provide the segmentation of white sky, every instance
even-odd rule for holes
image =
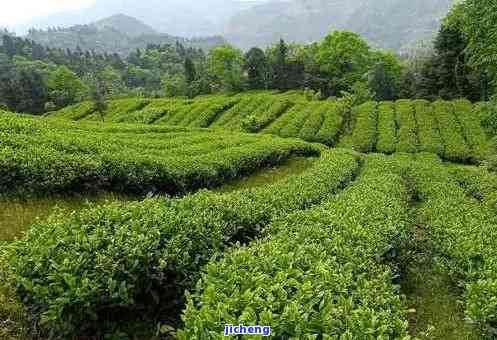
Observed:
[[[65,10],[83,8],[92,4],[96,0],[0,0],[0,27],[7,27],[16,24],[26,22],[33,18],[59,12]]]

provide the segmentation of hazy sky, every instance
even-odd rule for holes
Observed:
[[[35,17],[59,12],[64,10],[82,8],[88,6],[96,0],[6,0],[2,1],[0,15],[0,27],[9,26],[27,21]]]

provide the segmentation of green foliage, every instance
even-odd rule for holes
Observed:
[[[64,107],[74,103],[82,98],[87,91],[88,90],[86,86],[75,73],[64,66],[59,66],[55,71],[50,73],[48,79],[48,85],[50,92],[50,96],[57,107]],[[46,110],[50,112],[54,110]]]
[[[156,99],[131,98],[107,101],[108,107],[102,112],[106,122],[116,122],[139,123],[209,128],[242,132],[263,133],[286,137],[294,137],[333,146],[341,139],[341,146],[364,152],[378,151],[383,153],[404,152],[414,153],[418,151],[432,152],[448,160],[477,163],[492,157],[489,137],[493,137],[491,103],[474,105],[464,100],[429,102],[425,100],[399,100],[394,107],[391,102],[374,102],[369,100],[371,93],[359,82],[355,93],[348,93],[336,100],[308,101],[303,91],[290,91],[282,93],[267,91],[254,91],[232,95],[208,95],[189,100],[184,98]],[[91,102],[85,102],[51,113],[47,117],[100,121],[100,116]]]
[[[268,65],[266,57],[264,53],[265,52],[258,48],[252,48],[246,53],[244,57],[245,61],[244,68],[247,72],[247,78],[248,88],[252,90],[259,89],[263,89],[267,88],[268,84]]]
[[[417,100],[413,102],[415,110],[415,114],[417,121],[418,129],[419,149],[420,151],[433,153],[443,157],[444,153],[444,144],[441,136],[440,129],[434,109],[433,105],[425,100]]]
[[[371,152],[376,144],[377,132],[377,121],[378,117],[377,104],[376,102],[368,102],[353,108],[352,112],[352,116],[355,120],[355,125],[351,135],[343,135],[338,146],[342,147],[348,147],[360,152]]]
[[[387,52],[375,52],[373,55],[373,65],[368,75],[368,86],[375,95],[375,100],[393,100],[398,98],[400,90],[400,83],[402,72],[402,67],[398,58],[393,53]]]
[[[106,316],[117,313],[125,319],[124,311],[131,313],[153,311],[162,304],[178,298],[185,288],[190,289],[199,276],[202,266],[234,242],[251,240],[272,221],[291,212],[307,208],[328,198],[353,178],[358,166],[357,159],[344,150],[325,152],[311,168],[300,175],[290,177],[266,187],[222,195],[204,192],[178,199],[149,198],[141,202],[126,204],[111,204],[82,211],[65,218],[55,215],[47,222],[35,225],[23,240],[15,241],[9,248],[10,277],[17,283],[17,292],[44,329],[60,334],[73,334],[76,329],[83,334],[95,323],[105,321]]]
[[[416,153],[418,149],[418,130],[417,123],[415,115],[415,111],[411,101],[405,100],[398,100],[395,104],[396,114],[397,120],[397,124],[399,128],[398,135],[398,141],[396,147],[396,152],[412,153]]]
[[[485,182],[485,178],[476,171],[470,170],[470,177],[466,171],[454,175],[453,168],[447,169],[438,158],[428,155],[418,156],[418,162],[412,164],[408,170],[408,175],[413,184],[418,195],[423,203],[419,211],[420,217],[426,226],[426,231],[438,254],[437,260],[448,272],[456,283],[465,289],[464,297],[465,313],[470,320],[476,323],[493,335],[493,328],[496,322],[496,293],[495,288],[497,280],[496,275],[495,247],[496,233],[496,220],[495,207],[483,204],[467,194],[474,194],[475,187],[471,184],[477,181]],[[487,197],[485,187],[479,185],[478,192],[479,199]]]
[[[342,91],[350,91],[355,83],[362,80],[368,69],[371,62],[371,53],[367,42],[358,35],[354,33],[346,31],[336,31],[326,36],[319,46],[319,50],[316,57],[316,62],[327,76],[331,86],[330,87],[334,93],[339,93]]]
[[[395,152],[397,143],[397,128],[396,119],[395,106],[393,102],[381,102],[378,106],[378,138],[376,146],[376,151],[383,153],[390,154]]]
[[[243,55],[241,51],[226,44],[225,46],[212,49],[209,55],[209,72],[215,77],[220,90],[229,92],[242,90],[244,85],[244,80],[242,75],[243,63]]]
[[[390,268],[377,262],[388,252],[406,237],[409,224],[407,190],[401,177],[388,168],[389,161],[383,157],[371,156],[366,161],[363,175],[349,188],[332,200],[306,212],[295,213],[273,223],[262,240],[256,241],[246,247],[236,248],[226,253],[223,259],[209,264],[193,295],[188,295],[188,304],[183,316],[184,328],[178,334],[178,339],[218,339],[222,337],[224,324],[256,324],[271,325],[272,338],[313,338],[316,334],[332,338],[338,335],[345,339],[407,338],[406,306],[402,302],[392,282],[393,275]]]
[[[444,143],[444,158],[457,162],[465,162],[471,159],[470,150],[464,137],[462,134],[462,128],[454,116],[454,107],[448,102],[438,101],[433,104],[441,137]]]
[[[321,126],[315,136],[315,141],[331,146],[335,145],[338,141],[340,133],[342,133],[343,119],[342,113],[343,109],[340,104],[335,103],[337,102],[327,101],[323,106],[323,121]]]
[[[243,175],[256,169],[265,164],[274,164],[296,153],[310,155],[319,152],[317,147],[294,140],[282,140],[266,136],[255,136],[206,131],[178,130],[148,126],[87,125],[53,121],[49,122],[18,118],[10,115],[3,118],[0,124],[0,138],[2,146],[0,150],[0,188],[2,192],[20,191],[52,193],[57,192],[107,189],[138,192],[165,191],[172,193],[182,193],[204,187],[215,186],[227,179]]]
[[[466,142],[471,150],[472,162],[480,162],[491,157],[493,152],[489,147],[485,133],[480,123],[478,114],[477,113],[470,102],[466,100],[457,100],[452,102],[454,109],[454,114],[462,129],[462,133]]]
[[[488,1],[472,0],[467,0],[455,7],[452,21],[456,22],[458,26],[464,33],[467,45],[471,63],[476,69],[490,77],[494,83],[497,81],[497,44],[494,38],[497,33],[497,2],[493,0]]]

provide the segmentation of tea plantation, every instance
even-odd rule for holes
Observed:
[[[488,147],[486,135],[479,123],[483,108],[479,105],[474,105],[466,100],[428,102],[424,100],[399,100],[395,102],[369,102],[349,110],[338,102],[331,100],[323,101],[307,100],[302,93],[294,91],[285,93],[265,92],[246,93],[230,96],[205,96],[195,100],[167,99],[126,99],[111,101],[106,111],[101,115],[95,112],[91,104],[86,102],[49,114],[52,118],[66,118],[78,121],[97,120],[177,126],[209,128],[220,130],[256,132],[284,137],[293,137],[330,146],[338,146],[353,149],[360,152],[376,152],[383,153],[406,152],[410,153],[423,152],[435,153],[444,159],[459,162],[475,162],[483,160],[493,152]]]
[[[110,102],[105,112],[99,114],[89,101],[37,118],[5,112],[0,113],[0,189],[4,197],[97,191],[101,190],[150,194],[139,201],[94,205],[68,215],[60,212],[31,226],[23,238],[4,245],[0,254],[4,285],[24,311],[30,338],[165,339],[224,339],[225,325],[269,325],[272,339],[383,339],[450,338],[443,334],[458,334],[457,339],[492,339],[497,331],[497,186],[495,137],[485,121],[484,105],[462,100],[429,102],[424,100],[372,101],[351,108],[336,100],[307,100],[300,92],[256,92],[233,95],[206,96],[195,99],[123,99]],[[403,279],[408,269],[415,270],[415,257],[428,258],[438,274],[449,278],[447,289],[455,294],[456,316],[447,316],[443,327],[433,319],[419,320],[424,302],[406,294]],[[316,157],[310,168],[266,185],[224,193],[207,190],[296,156]],[[419,333],[413,325],[424,322],[432,325]],[[0,317],[9,319],[8,307],[0,307]],[[0,325],[0,338],[13,327]],[[467,325],[472,336],[459,330]],[[435,311],[444,318],[444,309]]]

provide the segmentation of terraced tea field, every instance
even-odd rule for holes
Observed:
[[[300,138],[306,141],[354,149],[360,152],[377,152],[390,154],[396,152],[432,152],[447,160],[459,162],[475,162],[483,160],[493,152],[489,150],[487,137],[479,123],[479,119],[481,107],[464,100],[448,102],[440,101],[432,103],[422,100],[400,100],[396,102],[369,102],[353,109],[349,112],[335,101],[309,101],[297,92],[283,93],[259,92],[229,96],[207,96],[194,100],[167,99],[149,100],[124,99],[110,102],[109,108],[103,115],[108,122],[125,122],[219,129],[233,131],[259,132],[284,137]],[[82,103],[48,115],[55,118],[69,118],[75,120],[101,120],[100,115],[93,112],[90,103]]]
[[[34,224],[23,238],[5,244],[1,251],[6,307],[0,308],[2,318],[23,311],[23,317],[11,317],[0,330],[12,338],[35,325],[39,336],[67,338],[104,337],[147,339],[223,339],[226,324],[269,325],[272,339],[493,339],[497,325],[497,179],[492,138],[480,125],[479,107],[464,100],[431,102],[423,101],[369,102],[346,111],[337,101],[307,101],[298,93],[261,92],[229,96],[208,96],[193,100],[175,99],[129,99],[111,102],[103,121],[86,102],[37,119],[9,113],[0,113],[0,186],[4,197],[92,191],[151,193],[145,199],[97,204],[68,214],[61,212]],[[233,186],[232,179],[244,178]],[[260,174],[268,166],[273,169]]]

